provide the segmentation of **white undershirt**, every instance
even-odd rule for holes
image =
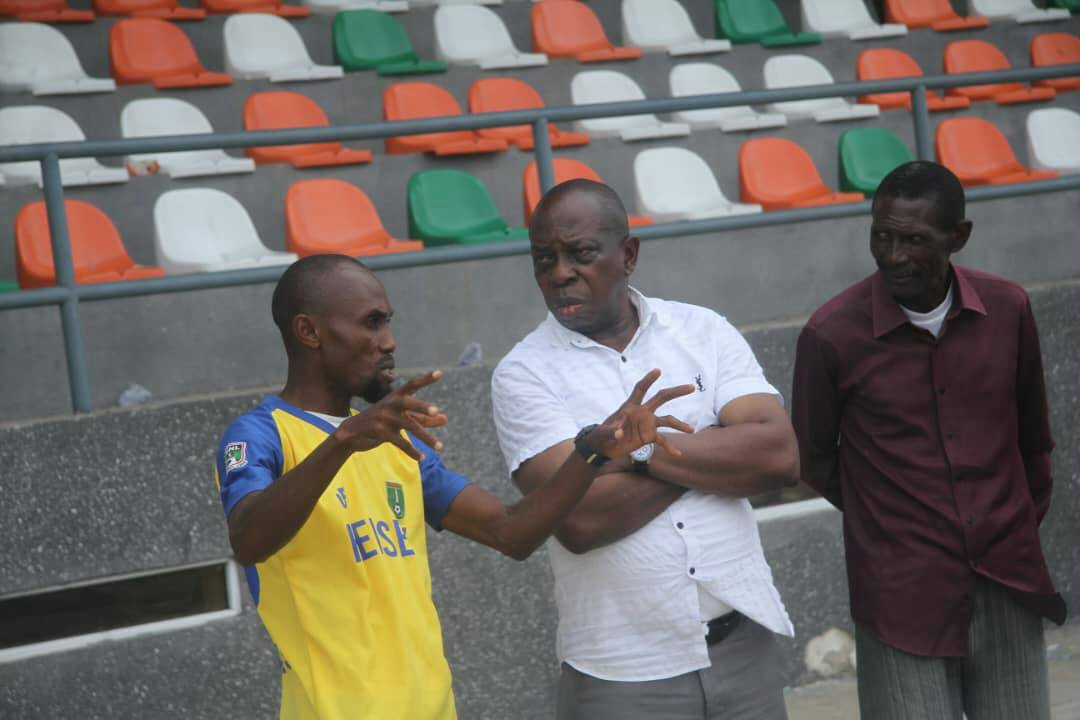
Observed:
[[[932,310],[926,313],[917,312],[901,305],[902,310],[912,324],[919,328],[926,330],[936,337],[940,337],[944,321],[953,303],[953,289],[951,283],[945,297],[941,304]]]
[[[339,427],[344,421],[348,419],[348,416],[339,417],[312,411],[304,411],[311,415],[320,418],[335,428]]]

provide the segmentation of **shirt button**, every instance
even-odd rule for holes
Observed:
[[[622,355],[624,356],[621,356],[621,361],[624,363],[628,362],[626,356]]]
[[[954,439],[954,433],[950,432],[946,433],[946,437],[949,441],[950,440]]]
[[[689,573],[690,575],[694,575],[696,571],[694,567],[690,567],[692,568],[689,568]]]
[[[939,394],[944,395],[946,392],[946,388],[943,386],[942,386],[938,388],[938,390]]]
[[[966,521],[967,526],[971,526],[975,524],[975,518],[971,516],[967,516]]]
[[[676,525],[677,529],[682,530],[684,527],[684,523],[680,521],[681,522],[677,522]]]

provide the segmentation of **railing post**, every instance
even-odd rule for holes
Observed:
[[[533,132],[535,159],[537,166],[541,193],[545,193],[555,185],[553,166],[553,157],[547,118],[538,118],[533,124]]]
[[[58,285],[68,292],[60,307],[69,385],[74,412],[89,412],[92,407],[86,369],[78,306],[79,300],[76,287],[58,156],[54,153],[48,153],[41,161],[44,191],[55,273]]]
[[[916,152],[918,159],[926,161],[933,161],[934,157],[933,142],[932,144],[927,103],[927,90],[925,86],[919,84],[911,92]]]

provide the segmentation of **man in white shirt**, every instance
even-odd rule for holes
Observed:
[[[799,461],[795,435],[775,389],[767,382],[748,344],[724,318],[705,308],[646,297],[628,285],[638,257],[639,240],[629,235],[624,207],[610,187],[576,179],[553,188],[539,203],[530,226],[534,273],[550,315],[501,361],[492,380],[495,424],[513,481],[526,495],[542,485],[575,452],[588,456],[589,429],[615,409],[645,369],[661,368],[666,383],[693,383],[698,391],[672,401],[666,410],[694,428],[693,434],[664,435],[680,456],[650,445],[640,448],[633,460],[610,461],[549,544],[559,616],[557,652],[562,663],[557,715],[560,720],[662,718],[785,719],[780,657],[773,633],[794,633],[765,561],[748,497],[797,481]]]

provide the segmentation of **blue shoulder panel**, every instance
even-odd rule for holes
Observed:
[[[279,433],[268,402],[264,401],[260,406],[236,419],[226,430],[219,445],[215,459],[220,486],[221,499],[226,517],[244,496],[264,489],[283,473],[283,453]]]
[[[423,491],[426,523],[435,530],[441,530],[441,522],[456,496],[471,482],[465,477],[446,468],[435,451],[412,434],[408,433],[411,443],[425,456],[420,462],[420,469]]]

